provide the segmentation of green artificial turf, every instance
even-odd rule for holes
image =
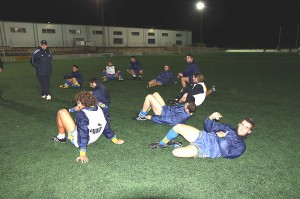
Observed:
[[[163,64],[170,64],[175,75],[186,67],[184,55],[144,56],[136,57],[143,65],[145,74],[142,80],[133,80],[125,73],[130,57],[54,59],[51,85],[52,101],[40,100],[40,89],[33,68],[28,62],[6,63],[4,72],[0,74],[0,85],[5,102],[0,101],[0,146],[1,152],[0,177],[0,198],[176,198],[299,198],[300,194],[299,168],[300,162],[299,121],[300,55],[288,53],[231,53],[202,53],[194,56],[205,76],[208,88],[215,84],[217,92],[207,98],[187,124],[202,129],[204,119],[213,112],[218,111],[223,115],[222,122],[235,125],[243,118],[248,116],[256,118],[256,127],[247,140],[247,150],[240,158],[232,160],[222,159],[184,159],[172,157],[172,148],[149,150],[147,145],[163,138],[171,126],[155,124],[149,121],[133,121],[132,117],[138,113],[147,94],[157,91],[166,99],[173,99],[180,89],[180,84],[146,89],[146,83],[163,69]],[[118,68],[122,70],[125,81],[110,81],[102,83],[109,89],[111,97],[110,115],[112,119],[111,125],[118,138],[125,139],[124,145],[115,145],[103,136],[95,143],[88,147],[89,163],[85,165],[74,161],[80,152],[69,143],[53,143],[50,138],[56,134],[56,112],[61,108],[70,107],[76,93],[83,89],[88,90],[88,78],[95,76],[101,79],[101,71],[110,58]],[[82,89],[60,89],[59,85],[63,83],[63,75],[71,70],[73,64],[77,64],[84,77],[84,85]],[[180,136],[178,140],[188,145]]]

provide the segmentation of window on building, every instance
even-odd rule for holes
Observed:
[[[55,29],[42,29],[42,33],[47,34],[55,34],[56,30],[55,32]]]
[[[123,44],[123,38],[114,38],[114,44]]]
[[[75,34],[80,35],[81,34],[81,30],[69,30],[69,34]]]
[[[102,35],[103,33],[103,31],[99,31],[95,30],[93,31],[93,35]]]
[[[168,37],[168,33],[162,33],[163,38],[164,37]]]
[[[113,34],[116,35],[122,35],[122,31],[113,31]]]
[[[155,44],[155,39],[148,39],[148,44]]]
[[[148,36],[155,36],[155,33],[150,33],[149,31]]]
[[[182,37],[182,34],[176,34],[176,37]]]
[[[182,41],[180,40],[176,40],[176,45],[182,45]]]
[[[11,30],[10,31],[13,33],[26,33],[26,28],[23,28],[13,27],[9,29]]]
[[[131,32],[132,36],[139,36],[139,32],[132,32],[132,34]]]

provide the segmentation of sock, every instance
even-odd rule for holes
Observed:
[[[64,139],[65,138],[65,134],[63,134],[59,133],[57,136],[58,139]]]
[[[71,82],[67,81],[66,80],[65,85],[70,86],[72,85]]]
[[[79,86],[78,87],[80,86],[78,82],[79,81],[76,81],[75,86]]]
[[[141,110],[139,114],[140,117],[145,117],[147,115],[148,111],[144,112]]]
[[[165,145],[171,140],[177,137],[178,136],[178,132],[177,134],[173,129],[174,128],[172,128],[163,139],[163,140],[160,141],[161,146],[162,145]]]

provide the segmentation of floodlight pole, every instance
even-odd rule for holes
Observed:
[[[203,43],[203,9],[205,8],[205,4],[201,1],[200,1],[196,4],[196,8],[200,11],[200,43]]]

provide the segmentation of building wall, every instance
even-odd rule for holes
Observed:
[[[190,46],[192,43],[192,32],[185,30],[174,30],[152,29],[123,27],[101,26],[79,25],[62,24],[40,23],[20,22],[0,21],[0,46],[21,47],[34,47],[38,46],[40,41],[44,39],[48,41],[50,47],[78,47],[82,46],[103,47],[155,47],[178,46]]]

